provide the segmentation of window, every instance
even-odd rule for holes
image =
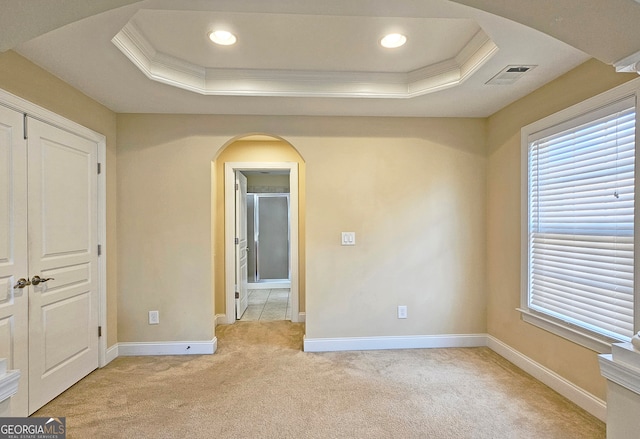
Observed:
[[[627,92],[626,96],[616,96],[614,92],[560,113],[523,129],[523,145],[526,149],[523,166],[523,175],[526,181],[523,211],[523,252],[523,279],[522,312],[525,320],[601,352],[606,351],[611,342],[628,341],[635,332],[634,246],[635,156],[636,96]]]

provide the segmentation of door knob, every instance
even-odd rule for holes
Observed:
[[[50,280],[54,280],[54,278],[42,278],[36,275],[32,278],[31,282],[34,286],[40,284],[40,283],[44,283]]]
[[[13,288],[16,289],[21,289],[27,286],[31,285],[31,282],[28,280],[24,278],[20,278],[14,286]]]

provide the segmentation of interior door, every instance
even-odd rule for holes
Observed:
[[[247,239],[247,177],[240,172],[236,170],[236,210],[235,215],[236,229],[236,249],[235,253],[236,257],[236,319],[240,319],[248,307],[248,263],[247,252],[248,248]]]
[[[98,281],[97,258],[97,147],[96,143],[30,118],[28,124],[28,202],[29,270],[32,285],[29,290],[29,413],[32,413],[98,367]]]
[[[12,416],[26,416],[28,409],[28,288],[25,283],[28,278],[27,239],[27,147],[23,132],[23,114],[0,106],[0,358],[7,358],[7,369],[21,369],[21,375],[17,394],[12,399],[11,404]]]

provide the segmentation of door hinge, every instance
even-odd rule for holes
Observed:
[[[234,241],[236,245],[239,244],[239,238],[236,237],[234,240]]]
[[[98,256],[101,256],[101,245],[98,245],[97,248],[97,252]]]
[[[102,335],[102,329],[100,325],[98,328],[98,337],[101,337]]]
[[[239,188],[239,186],[237,182],[235,185],[235,189],[238,190]]]
[[[239,292],[235,292],[235,298],[238,299],[240,298],[240,294]]]
[[[23,116],[23,136],[26,141],[28,138],[28,117],[27,113],[24,113]]]
[[[101,163],[97,163],[97,173],[100,174],[101,174]]]

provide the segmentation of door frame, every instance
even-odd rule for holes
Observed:
[[[101,168],[99,174],[96,169],[97,185],[98,244],[101,250],[98,260],[98,309],[99,319],[98,323],[102,331],[102,336],[98,338],[98,367],[103,367],[116,357],[112,354],[110,359],[107,355],[107,299],[106,295],[107,279],[107,263],[106,198],[106,140],[105,136],[42,107],[4,90],[0,88],[0,104],[35,119],[97,143],[97,159]]]
[[[235,324],[235,245],[234,241],[235,235],[235,171],[288,171],[290,187],[290,248],[291,306],[292,310],[291,317],[291,322],[299,322],[299,241],[298,182],[298,162],[225,162],[224,167],[224,204],[225,232],[224,236],[225,256],[225,298],[226,324]]]

